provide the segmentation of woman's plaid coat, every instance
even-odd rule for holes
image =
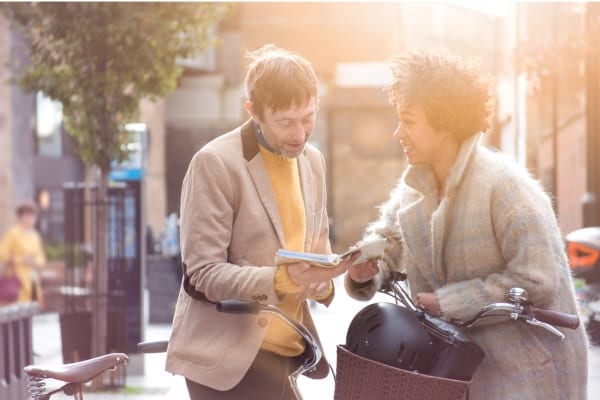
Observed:
[[[515,286],[527,289],[534,306],[576,314],[574,290],[561,236],[549,198],[538,183],[522,168],[499,153],[486,149],[479,144],[480,135],[476,135],[463,143],[448,178],[446,196],[439,202],[436,181],[430,166],[409,166],[381,210],[380,218],[369,226],[363,242],[378,237],[388,237],[385,259],[379,262],[380,272],[369,286],[358,288],[346,275],[346,288],[354,298],[369,299],[389,275],[390,270],[406,272],[413,297],[420,292],[435,292],[439,299],[443,316],[449,320],[468,320],[487,304],[506,300],[505,295],[508,288]],[[583,326],[574,331],[560,328],[566,336],[565,342],[545,330],[519,322],[508,321],[469,329],[468,334],[485,350],[486,356],[473,379],[469,400],[577,400],[586,398],[587,370],[587,341]]]

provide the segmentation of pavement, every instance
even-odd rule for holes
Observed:
[[[125,387],[117,391],[97,392],[88,392],[83,395],[86,400],[163,400],[187,400],[188,396],[184,379],[180,376],[174,376],[164,371],[165,354],[148,354],[143,356],[144,375],[127,375]],[[336,285],[336,298],[328,308],[315,304],[312,308],[312,313],[324,347],[326,356],[335,370],[336,346],[345,342],[345,334],[348,326],[354,315],[367,304],[350,298],[346,295],[342,280],[337,280]],[[33,337],[34,363],[44,365],[56,365],[62,363],[60,332],[58,314],[49,313],[36,316],[33,320]],[[323,380],[313,380],[303,377],[299,378],[299,386],[304,398],[308,400],[326,400],[333,399],[334,381],[331,375]],[[590,350],[588,398],[592,399],[600,393],[600,348],[593,346]],[[168,338],[171,327],[167,324],[146,324],[144,340],[160,340]],[[74,399],[61,393],[52,396],[53,400]],[[60,383],[56,381],[49,381],[46,386],[51,389],[59,387]],[[372,301],[388,301],[389,297],[379,294]]]

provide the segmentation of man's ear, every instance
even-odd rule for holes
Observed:
[[[248,113],[253,120],[258,123],[258,119],[255,113],[254,113],[252,101],[246,100],[243,105],[244,108]]]

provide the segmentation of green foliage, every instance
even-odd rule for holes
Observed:
[[[68,132],[74,137],[80,157],[88,164],[99,166],[103,174],[109,170],[111,159],[125,159],[127,154],[121,147],[125,137],[120,127],[137,117],[139,101],[145,98],[153,99],[165,96],[175,88],[181,69],[176,63],[176,58],[200,54],[210,43],[209,30],[226,12],[227,6],[217,3],[127,3],[117,2],[89,3],[85,2],[43,3],[4,3],[2,10],[21,33],[30,49],[30,63],[16,80],[25,90],[40,91],[63,104],[64,122]]]
[[[65,244],[62,242],[48,241],[50,242],[44,242],[43,246],[47,261],[65,261]]]

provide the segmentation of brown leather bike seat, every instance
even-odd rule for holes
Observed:
[[[127,355],[123,353],[112,353],[109,354],[78,362],[51,367],[47,367],[34,365],[29,365],[24,368],[25,373],[31,376],[42,378],[47,378],[56,379],[64,382],[73,383],[81,383],[86,382],[108,369],[113,368],[120,364],[126,364],[129,360]]]

